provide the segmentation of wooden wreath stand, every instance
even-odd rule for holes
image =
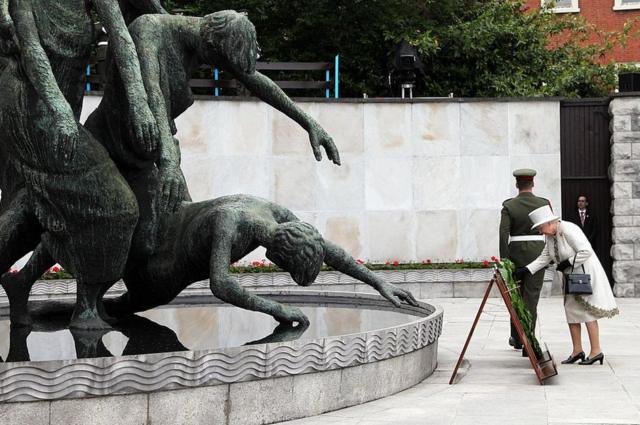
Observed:
[[[483,311],[493,285],[496,284],[509,313],[512,322],[520,339],[523,343],[525,351],[535,372],[540,385],[544,385],[544,381],[549,378],[558,374],[556,364],[546,346],[541,359],[537,359],[531,343],[528,339],[524,331],[522,324],[519,319],[512,304],[510,292],[499,271],[495,270],[493,278],[489,283],[480,306],[452,375],[449,384],[453,384],[458,370],[462,362],[467,349],[480,317]]]

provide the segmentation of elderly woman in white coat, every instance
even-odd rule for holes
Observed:
[[[564,284],[563,274],[574,273],[582,273],[591,275],[592,295],[573,295],[565,293],[564,302],[566,317],[569,326],[573,347],[572,354],[561,363],[575,363],[578,359],[582,365],[589,365],[598,362],[603,363],[604,355],[600,346],[598,319],[612,317],[619,313],[606,273],[583,232],[578,226],[572,223],[563,221],[552,213],[551,208],[547,205],[532,211],[529,216],[533,224],[532,229],[536,229],[545,236],[546,245],[540,256],[525,267],[516,269],[516,276],[525,273],[535,273],[553,262],[557,263],[555,279],[561,279]],[[581,333],[581,323],[585,323],[590,341],[590,351],[589,356],[585,358],[585,354],[582,348]]]

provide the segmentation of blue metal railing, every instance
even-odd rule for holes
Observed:
[[[314,71],[325,70],[325,76],[324,81],[307,81],[303,80],[297,81],[278,81],[282,88],[291,89],[305,89],[312,90],[325,88],[325,98],[339,98],[340,82],[340,54],[335,56],[333,63],[322,63],[308,62],[258,63],[258,68],[274,71]],[[192,79],[189,84],[193,87],[203,87],[213,88],[212,95],[217,97],[222,94],[223,87],[238,87],[234,81],[225,80],[221,80],[221,73],[219,69],[214,67],[211,71],[211,79]],[[88,92],[92,91],[92,82],[99,84],[103,84],[103,75],[91,75],[91,66],[87,66],[86,71],[87,81],[84,89]],[[331,69],[333,66],[333,81]]]

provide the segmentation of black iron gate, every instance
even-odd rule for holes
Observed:
[[[610,256],[612,221],[610,210],[611,203],[610,186],[608,171],[611,159],[610,151],[609,108],[609,99],[597,99],[564,100],[561,104],[560,126],[561,132],[561,157],[562,203],[563,219],[573,221],[577,220],[576,202],[579,195],[583,194],[588,197],[591,211],[597,218],[597,235],[594,249],[611,280],[612,261]]]

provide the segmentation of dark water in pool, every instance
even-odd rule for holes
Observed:
[[[308,328],[279,326],[270,316],[229,306],[204,306],[173,306],[151,310],[143,313],[107,332],[72,332],[63,325],[37,322],[32,330],[20,329],[11,330],[8,320],[0,321],[0,356],[4,362],[60,360],[93,357],[100,357],[236,347],[253,343],[286,341],[298,339],[303,340],[371,331],[404,324],[416,320],[417,316],[398,312],[363,308],[322,306],[318,307],[304,306],[300,307],[312,322]]]

